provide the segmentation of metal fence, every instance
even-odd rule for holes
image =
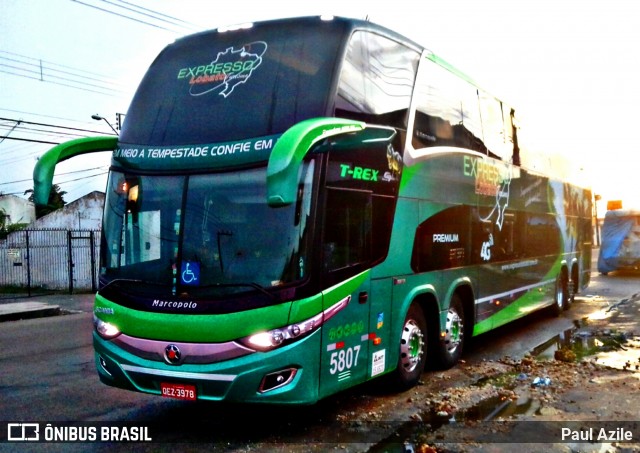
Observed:
[[[88,230],[50,230],[24,230],[15,232],[0,242],[0,296],[14,296],[18,294],[29,295],[33,292],[61,291],[76,292],[97,291],[100,231]]]

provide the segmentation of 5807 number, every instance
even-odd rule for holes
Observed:
[[[330,368],[329,373],[334,374],[349,369],[357,365],[359,354],[361,347],[359,344],[351,348],[341,349],[337,351],[332,352],[330,359]]]

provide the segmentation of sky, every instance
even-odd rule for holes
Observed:
[[[632,0],[484,0],[396,0],[392,3],[355,0],[325,0],[321,2],[255,1],[224,2],[197,0],[0,0],[0,138],[0,164],[0,193],[21,195],[34,186],[31,180],[34,163],[52,144],[83,136],[113,133],[106,121],[94,121],[91,116],[98,113],[115,126],[117,113],[125,114],[135,89],[149,65],[164,46],[185,34],[231,24],[282,17],[324,14],[361,18],[384,25],[420,43],[467,74],[486,89],[515,107],[523,136],[532,150],[549,154],[560,154],[569,162],[573,175],[604,198],[600,210],[604,212],[606,200],[622,199],[625,207],[640,207],[640,184],[636,176],[637,112],[640,101],[640,64],[637,60],[637,45],[640,41],[640,15]],[[65,201],[72,201],[94,190],[104,190],[109,160],[108,152],[72,159],[57,166],[54,182],[67,192]]]

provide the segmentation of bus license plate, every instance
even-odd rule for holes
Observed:
[[[164,383],[160,384],[161,389],[161,393],[163,397],[173,398],[185,400],[196,400],[196,388],[194,385],[184,384]]]

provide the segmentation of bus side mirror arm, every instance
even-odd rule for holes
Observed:
[[[300,122],[290,128],[279,138],[270,155],[267,168],[267,202],[269,206],[276,207],[289,205],[296,201],[297,197],[299,170],[302,161],[313,145],[328,137],[351,132],[359,131],[365,129],[365,123],[337,118],[315,118]]]
[[[65,160],[83,154],[95,152],[112,151],[116,148],[118,137],[105,137],[90,137],[73,140],[60,144],[52,148],[43,155],[37,162],[33,172],[34,190],[34,203],[37,205],[47,205],[49,196],[51,190],[53,177],[56,165]]]

